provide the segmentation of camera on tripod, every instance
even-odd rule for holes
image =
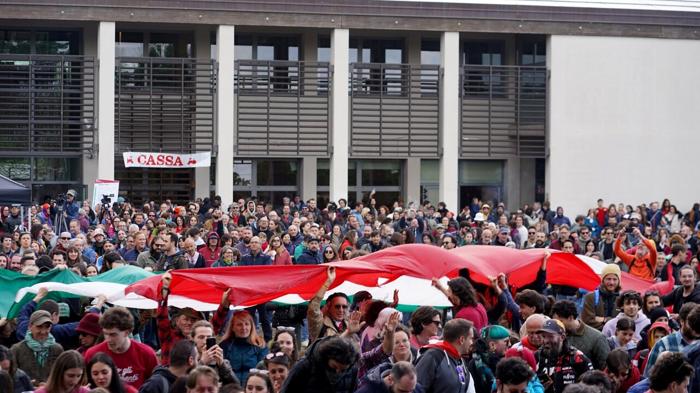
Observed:
[[[107,194],[103,194],[102,197],[101,201],[100,201],[103,206],[103,207],[105,210],[109,210],[112,202],[111,196]]]

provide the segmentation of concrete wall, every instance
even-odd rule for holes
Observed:
[[[682,210],[688,210],[700,197],[700,183],[696,179],[694,162],[700,142],[700,41],[639,38],[552,36],[548,50],[548,64],[551,69],[549,122],[547,196],[554,205],[562,205],[570,216],[594,206],[599,196],[607,202],[635,204],[668,198]]]

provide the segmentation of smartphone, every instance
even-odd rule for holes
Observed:
[[[216,345],[216,338],[214,337],[210,337],[206,339],[206,348],[209,349]]]

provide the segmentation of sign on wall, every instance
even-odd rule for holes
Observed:
[[[124,164],[126,168],[133,168],[137,167],[148,168],[184,168],[207,167],[211,166],[211,152],[189,154],[161,153],[155,152],[150,153],[146,152],[123,152]]]

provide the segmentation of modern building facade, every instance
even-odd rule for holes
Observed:
[[[304,198],[362,200],[374,189],[378,202],[440,200],[455,210],[477,197],[505,202],[510,205],[548,199],[571,210],[582,211],[598,198],[635,203],[668,197],[685,210],[700,196],[700,188],[686,169],[700,142],[700,8],[691,5],[634,7],[623,5],[584,7],[539,5],[385,1],[223,1],[107,0],[99,1],[0,1],[0,173],[32,186],[35,200],[76,187],[88,196],[95,179],[115,179],[135,203],[166,198],[178,201],[218,194],[225,202],[251,195],[275,203],[296,193]],[[123,152],[212,153],[212,167],[189,169],[124,168]]]

